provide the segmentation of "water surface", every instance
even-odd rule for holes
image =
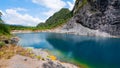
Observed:
[[[92,37],[84,36],[80,36],[69,34],[65,34],[49,33],[20,33],[15,35],[21,38],[20,39],[19,44],[23,46],[24,47],[29,47],[47,49],[53,54],[58,57],[61,61],[69,62],[80,65],[81,64],[85,66],[89,66],[89,68],[120,68],[120,39],[118,38],[108,38]]]

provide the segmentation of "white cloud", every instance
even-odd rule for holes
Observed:
[[[32,0],[32,2],[43,6],[49,9],[49,11],[43,13],[45,14],[45,15],[49,17],[49,16],[54,15],[52,14],[56,12],[67,5],[66,4],[64,1],[60,0]]]
[[[4,21],[8,24],[20,25],[31,26],[35,26],[39,23],[43,21],[39,18],[38,17],[34,17],[26,13],[27,14],[22,14],[19,12],[17,11],[26,11],[26,10],[21,8],[17,8],[15,9],[6,9],[6,10],[4,13],[2,10],[3,15],[4,16],[2,16]]]
[[[3,16],[2,17],[5,22],[9,24],[14,24],[23,25],[30,26],[34,26],[41,22],[45,22],[44,21],[37,17],[35,17],[27,13],[28,10],[23,8],[14,8],[10,9],[6,9],[5,11],[2,11],[0,10],[2,12]],[[42,14],[45,18],[46,19],[52,15],[56,12],[60,10],[61,8],[65,7],[69,7],[69,8],[71,11],[74,5],[75,1],[75,0],[72,1],[74,2],[70,1],[67,1],[67,2],[63,0],[30,0],[34,3],[42,6],[48,11],[42,12],[41,11]],[[41,17],[43,16],[39,15],[37,16],[41,16]]]
[[[54,14],[56,12],[54,10],[50,10],[47,12],[43,12],[43,14],[47,16],[47,18]]]
[[[75,0],[72,1],[74,2],[67,1],[67,3],[69,6],[69,10],[72,10],[74,6],[75,2]]]
[[[27,11],[27,9],[21,8],[14,8],[14,10],[19,11]]]
[[[2,14],[3,16],[5,14],[1,9],[0,11]]]

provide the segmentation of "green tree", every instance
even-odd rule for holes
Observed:
[[[62,8],[62,9],[54,14],[52,15],[54,16],[49,17],[46,21],[45,23],[41,23],[37,25],[38,29],[40,28],[40,29],[44,28],[45,29],[49,29],[54,28],[63,24],[64,23],[66,23],[72,16],[72,14],[70,10],[66,8]]]
[[[3,35],[10,34],[10,30],[8,24],[7,26],[1,18],[2,14],[0,11],[0,35]]]
[[[2,14],[0,11],[0,19],[2,15]]]

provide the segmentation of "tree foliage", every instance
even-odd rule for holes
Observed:
[[[2,20],[0,15],[0,35],[3,35],[10,34],[10,30],[9,26],[5,24],[3,20]],[[2,15],[1,11],[0,14],[1,16]]]
[[[11,30],[31,30],[35,28],[35,27],[24,26],[20,25],[9,25]]]
[[[72,13],[70,12],[71,11],[66,8],[62,8],[61,10],[57,12],[52,16],[47,19],[45,23],[41,23],[37,25],[38,29],[49,29],[59,26],[64,23],[68,21],[72,16]]]
[[[2,14],[0,11],[0,16],[1,18]]]
[[[47,19],[45,23],[43,22],[39,23],[36,27],[22,26],[20,25],[10,25],[10,29],[13,30],[34,30],[32,31],[37,30],[51,29],[61,25],[67,22],[72,16],[72,15],[71,11],[66,8],[62,8],[62,9],[54,14],[52,15],[54,16],[52,16]]]

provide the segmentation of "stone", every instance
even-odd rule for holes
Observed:
[[[66,25],[64,28],[65,29],[67,29],[68,30],[73,28],[77,26],[73,25],[76,23],[80,24],[85,27],[93,30],[98,30],[102,32],[105,32],[111,35],[116,36],[120,36],[120,0],[86,0],[87,2],[87,3],[80,7],[80,8],[78,6],[82,4],[84,0],[77,0],[75,1],[79,3],[76,3],[73,10],[72,11],[74,16],[71,19]],[[78,10],[78,7],[80,9]],[[79,11],[75,11],[77,10]]]
[[[11,43],[9,44],[17,44],[19,42],[19,38],[15,37],[11,38]]]

